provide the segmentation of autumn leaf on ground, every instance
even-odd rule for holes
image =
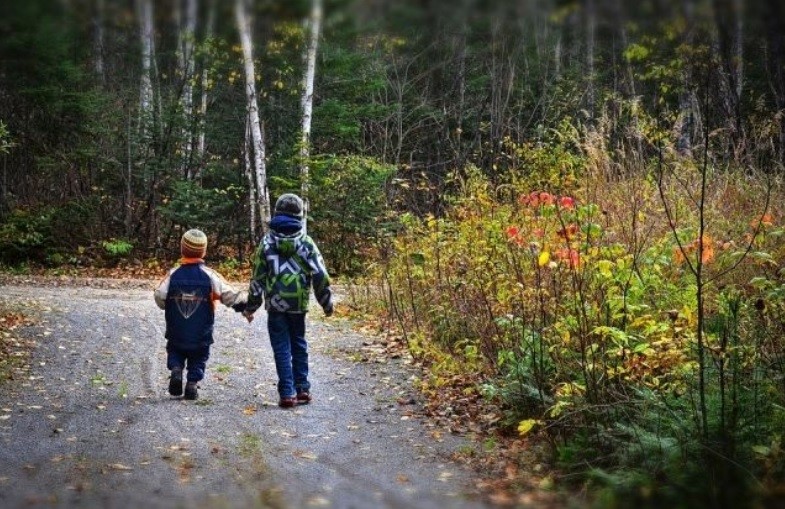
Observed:
[[[446,471],[444,471],[439,474],[438,479],[441,482],[447,482],[453,477],[453,473]]]
[[[108,467],[113,470],[122,471],[129,471],[133,470],[133,468],[122,464],[120,463],[112,463],[114,464],[109,464]]]
[[[313,453],[297,449],[292,454],[296,457],[305,459],[310,460],[316,460],[317,456]]]
[[[250,406],[246,406],[243,410],[243,414],[249,416],[253,415],[257,412],[257,408],[256,405],[248,405]]]

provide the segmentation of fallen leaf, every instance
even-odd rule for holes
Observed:
[[[319,496],[315,496],[310,498],[307,502],[307,506],[321,507],[325,507],[330,505],[329,500],[323,497]]]
[[[439,474],[438,479],[441,482],[447,482],[451,479],[453,475],[452,473],[447,471],[444,471]]]
[[[295,450],[293,453],[294,456],[297,457],[310,460],[315,460],[318,458],[315,454],[301,450]]]
[[[129,471],[133,470],[133,468],[122,464],[120,463],[114,463],[108,465],[109,468],[114,470],[123,471]]]

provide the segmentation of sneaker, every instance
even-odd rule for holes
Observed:
[[[193,382],[189,381],[186,385],[184,395],[184,399],[189,400],[196,400],[198,397],[197,382]]]
[[[283,408],[291,408],[297,405],[297,400],[296,396],[293,396],[289,397],[284,397],[280,398],[279,402],[279,406]]]
[[[312,398],[311,394],[307,391],[303,390],[297,392],[297,394],[296,399],[298,404],[308,404],[311,402]]]
[[[174,368],[171,372],[168,390],[170,395],[175,396],[181,396],[183,393],[183,380],[182,378],[183,372],[182,368]]]

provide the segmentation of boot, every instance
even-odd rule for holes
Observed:
[[[183,369],[180,367],[175,367],[171,372],[168,390],[170,395],[175,396],[181,396],[183,393]]]
[[[196,400],[198,397],[197,382],[188,381],[185,387],[184,399],[189,400]]]

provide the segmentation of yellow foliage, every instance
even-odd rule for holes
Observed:
[[[520,436],[526,436],[534,427],[542,424],[542,422],[538,420],[532,419],[521,420],[518,425],[517,429]]]

